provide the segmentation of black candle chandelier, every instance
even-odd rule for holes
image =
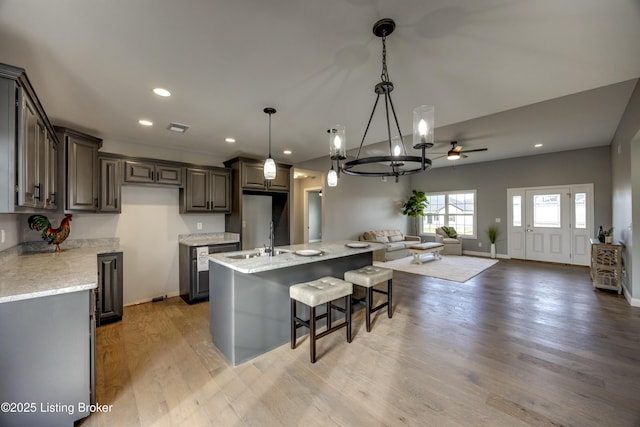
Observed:
[[[344,162],[347,158],[346,153],[346,131],[344,126],[336,125],[329,129],[331,166],[327,178],[329,186],[336,186],[341,172],[349,175],[375,177],[393,176],[397,182],[400,176],[422,172],[428,170],[431,166],[431,160],[426,157],[425,150],[433,146],[433,136],[434,110],[433,106],[425,105],[415,108],[413,112],[413,148],[421,151],[421,156],[414,156],[408,155],[391,96],[394,86],[389,77],[386,61],[386,38],[395,30],[395,23],[392,19],[386,18],[376,22],[373,27],[373,33],[382,39],[382,66],[381,81],[375,85],[374,91],[377,95],[355,159]],[[385,109],[387,139],[389,154],[381,156],[361,157],[362,149],[381,95],[383,96]],[[392,133],[397,130],[397,135],[392,137]],[[393,117],[393,124],[390,117],[390,113]]]

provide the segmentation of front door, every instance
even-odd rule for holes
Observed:
[[[509,225],[508,237],[509,241],[509,253],[511,257],[529,260],[584,265],[589,265],[590,234],[593,227],[593,184],[588,185],[515,189],[508,189],[508,195],[510,208],[508,217]]]

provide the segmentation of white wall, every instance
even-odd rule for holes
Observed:
[[[77,239],[107,237],[118,237],[124,254],[124,304],[126,305],[150,300],[155,297],[164,295],[173,296],[179,294],[178,257],[178,235],[182,234],[224,231],[224,214],[197,214],[179,215],[178,188],[154,187],[125,185],[122,189],[122,211],[121,215],[111,214],[73,214],[71,238]],[[197,230],[197,222],[202,222],[203,230]]]
[[[0,233],[4,230],[4,242],[0,242],[0,251],[10,248],[17,245],[20,241],[20,231],[19,216],[14,214],[0,214]]]

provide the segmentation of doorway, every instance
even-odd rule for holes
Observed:
[[[322,241],[322,188],[305,188],[304,207],[304,243],[310,243]]]
[[[593,184],[508,189],[508,250],[510,258],[580,265],[590,265],[590,239],[594,225]]]

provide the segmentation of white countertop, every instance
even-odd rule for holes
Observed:
[[[8,302],[93,289],[97,287],[97,254],[118,251],[112,247],[84,247],[73,249],[66,249],[61,252],[29,253],[13,256],[0,264],[0,303]]]
[[[236,243],[240,241],[238,233],[219,232],[217,233],[204,233],[183,235],[179,235],[179,244],[187,246],[202,246],[232,243]]]
[[[289,267],[357,254],[371,252],[377,250],[385,249],[385,245],[379,243],[342,240],[343,241],[323,242],[285,246],[280,246],[275,249],[286,251],[287,252],[272,256],[260,256],[247,259],[235,259],[229,258],[229,256],[238,255],[256,252],[257,250],[247,250],[234,252],[210,254],[209,257],[211,261],[232,269],[242,273],[254,273]],[[322,255],[306,256],[299,255],[295,252],[308,249],[321,251]],[[355,244],[357,245],[368,244],[368,246],[360,248],[354,248],[346,246],[348,244]]]

